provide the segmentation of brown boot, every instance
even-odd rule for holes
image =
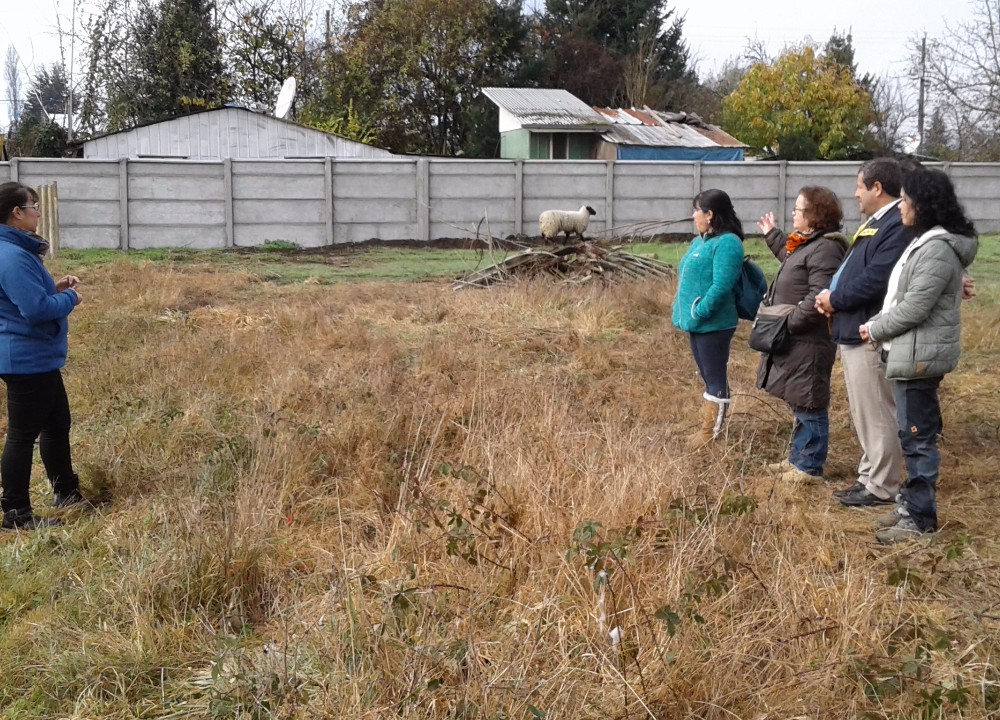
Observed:
[[[702,424],[698,431],[688,437],[687,444],[690,449],[699,449],[711,443],[717,439],[722,431],[730,400],[723,398],[717,398],[706,393],[703,397],[705,401],[702,407],[701,416]]]

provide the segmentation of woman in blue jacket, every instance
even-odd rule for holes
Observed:
[[[79,490],[79,480],[72,467],[69,438],[71,419],[67,396],[60,372],[66,361],[68,316],[81,299],[75,287],[79,279],[68,275],[56,283],[42,264],[42,258],[48,250],[48,243],[35,234],[39,220],[38,196],[33,189],[17,182],[0,183],[0,284],[0,374],[7,387],[8,430],[0,462],[2,488],[3,530],[28,529],[58,523],[55,519],[41,518],[33,514],[29,494],[29,486],[34,445],[38,439],[41,458],[54,491],[54,507],[67,507],[85,501]]]
[[[696,433],[689,437],[689,447],[699,448],[717,439],[722,430],[730,399],[728,380],[728,364],[731,342],[738,323],[735,294],[735,288],[740,276],[744,256],[742,224],[736,214],[730,197],[723,190],[709,189],[694,197],[692,218],[698,234],[680,263],[678,285],[674,301],[672,316],[674,326],[689,334],[691,351],[705,385],[702,425]]]

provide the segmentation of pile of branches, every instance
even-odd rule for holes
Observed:
[[[622,281],[652,278],[665,279],[673,277],[676,272],[670,265],[623,251],[621,245],[608,247],[596,242],[580,242],[559,248],[529,249],[488,267],[473,272],[455,282],[453,289],[482,288],[517,280],[550,277],[564,283],[580,284],[594,281],[611,284]]]

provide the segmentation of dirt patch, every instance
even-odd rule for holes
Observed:
[[[486,250],[485,241],[467,238],[441,238],[430,240],[401,239],[395,240],[372,239],[360,242],[342,243],[327,246],[303,248],[247,247],[231,248],[233,253],[249,255],[266,255],[298,261],[333,255],[347,255],[375,248],[434,249]],[[506,251],[543,247],[553,244],[547,242],[540,236],[535,237],[523,235],[492,239],[494,249]],[[674,233],[666,233],[645,237],[617,238],[622,244],[643,243],[674,244],[691,241],[690,234]]]

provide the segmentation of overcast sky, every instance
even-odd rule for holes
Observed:
[[[932,36],[941,29],[945,20],[954,24],[970,15],[971,3],[986,0],[909,0],[905,2],[881,2],[869,0],[851,0],[811,2],[807,0],[675,0],[668,5],[685,18],[684,35],[702,76],[718,69],[726,59],[743,54],[749,38],[758,40],[773,54],[778,54],[783,47],[800,43],[808,37],[823,45],[835,29],[852,33],[859,71],[878,75],[905,76],[908,70],[908,42],[926,33]],[[28,86],[29,76],[37,67],[59,61],[59,48],[56,18],[58,13],[65,28],[70,28],[71,0],[1,0],[0,63],[5,56],[7,46],[14,45],[25,66],[21,85]],[[6,127],[9,113],[6,83],[0,79],[0,126]],[[525,0],[526,5],[543,5],[543,0]],[[77,67],[80,62],[78,47]]]
[[[972,14],[969,0],[909,0],[905,2],[873,2],[869,0],[844,0],[840,2],[812,2],[800,0],[726,0],[720,1],[676,0],[670,3],[677,15],[685,16],[684,36],[702,74],[715,70],[728,58],[743,53],[750,38],[759,40],[775,55],[785,46],[798,44],[809,38],[823,45],[835,31],[851,33],[859,70],[877,75],[905,75],[908,70],[908,42],[926,33],[931,37],[942,28],[945,20],[954,23]]]

